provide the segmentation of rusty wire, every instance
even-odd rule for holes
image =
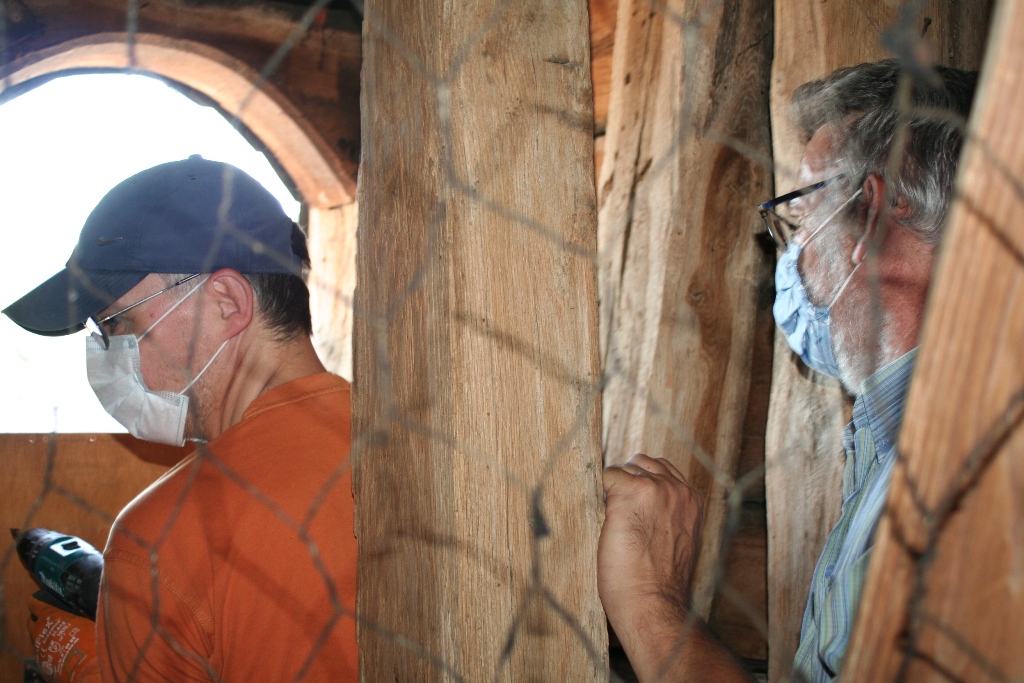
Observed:
[[[438,238],[445,211],[444,198],[427,219],[427,256],[407,281],[404,291],[383,315],[370,318],[376,357],[385,370],[383,388],[387,408],[381,422],[354,439],[351,452],[354,458],[392,423],[448,446],[456,457],[494,468],[513,490],[528,499],[533,518],[510,521],[531,526],[530,576],[518,577],[528,586],[510,621],[499,660],[494,663],[494,680],[502,680],[530,609],[539,605],[567,625],[597,669],[620,681],[619,672],[608,669],[607,657],[589,638],[579,619],[560,603],[544,580],[545,544],[550,543],[550,525],[545,522],[544,501],[557,462],[582,435],[608,381],[614,376],[644,398],[648,413],[661,419],[716,481],[728,490],[726,523],[713,585],[723,599],[736,603],[754,627],[772,646],[767,624],[755,606],[748,604],[740,591],[726,582],[724,563],[739,525],[747,488],[764,476],[764,465],[739,478],[721,469],[685,426],[639,384],[612,349],[604,360],[603,376],[595,382],[560,369],[553,373],[554,380],[579,388],[579,408],[571,425],[544,457],[542,472],[536,481],[524,481],[479,448],[417,421],[403,410],[386,361],[390,325],[414,293],[420,289],[439,249]],[[462,177],[452,157],[453,135],[450,91],[476,46],[498,27],[514,0],[498,0],[491,12],[442,69],[433,72],[383,21],[372,2],[366,8],[364,39],[384,41],[433,87],[443,146],[442,169],[449,188],[543,239],[572,258],[592,260],[595,266],[606,256],[562,237],[560,230],[487,196]],[[926,655],[916,648],[918,634],[925,625],[947,633],[994,680],[1011,680],[972,648],[956,627],[926,613],[922,598],[937,544],[950,516],[988,466],[999,456],[1001,446],[1024,418],[1024,388],[1007,408],[1007,417],[990,427],[938,508],[927,508],[931,521],[927,548],[913,549],[919,560],[910,630],[901,678],[910,662]],[[201,445],[191,475],[204,465],[212,466],[248,493],[302,539],[329,589],[331,620],[309,654],[296,680],[302,680],[309,664],[316,656],[339,619],[356,619],[362,626],[388,639],[456,681],[468,680],[455,666],[407,638],[357,613],[354,605],[343,605],[308,528],[324,498],[350,467],[349,461],[339,463],[302,519],[296,519]],[[651,10],[677,26],[684,40],[682,115],[671,141],[648,171],[652,178],[671,171],[678,149],[693,135],[704,135],[774,173],[781,183],[793,175],[793,169],[777,168],[773,161],[747,141],[714,130],[698,132],[692,117],[694,79],[686,78],[685,67],[696,60],[699,32],[726,0],[711,2],[701,13],[690,16],[656,0],[651,0]],[[29,528],[42,504],[51,496],[63,497],[107,523],[112,521],[106,513],[53,482],[52,475],[59,443],[54,435],[48,440],[46,466],[37,497],[24,513],[22,528]],[[269,60],[252,92],[269,78],[307,32],[317,14],[329,4],[328,0],[315,0],[296,23],[294,31]],[[153,576],[152,638],[162,636],[185,657],[197,659],[160,626],[156,571],[161,545],[182,505],[181,500],[159,543],[148,547]],[[457,320],[499,347],[529,356],[546,354],[510,334],[486,329],[467,319]],[[915,54],[907,22],[917,22],[915,13],[905,12],[896,28],[885,33],[888,48],[904,57]],[[135,40],[138,30],[138,2],[130,0],[125,16],[130,69],[136,68]],[[871,327],[877,332],[881,325],[876,249],[868,259],[875,312]],[[7,633],[21,625],[8,623],[8,614],[0,614],[0,651],[25,659],[31,654],[14,651]],[[5,62],[9,51],[4,36],[4,3],[0,1],[0,62]],[[0,573],[13,561],[14,545],[9,543],[0,557]],[[310,288],[328,289],[329,283],[312,273]],[[218,679],[208,662],[200,661],[214,681]],[[220,211],[226,217],[231,198],[225,197]],[[354,310],[355,315],[370,316],[368,311]],[[237,125],[242,112],[232,112]],[[482,564],[496,560],[477,557]],[[751,225],[757,222],[751,206]]]

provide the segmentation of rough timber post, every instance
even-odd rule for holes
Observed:
[[[499,1],[374,0],[366,3],[364,28],[362,160],[359,187],[358,277],[354,316],[354,461],[360,560],[358,612],[362,680],[591,681],[607,677],[606,621],[596,592],[596,546],[603,517],[599,423],[600,399],[596,280],[596,212],[587,6],[584,0]]]
[[[770,4],[759,0],[656,3],[620,0],[605,155],[600,177],[601,303],[604,364],[604,436],[607,464],[618,464],[637,451],[671,459],[706,499],[705,528],[695,583],[695,607],[707,618],[718,579],[728,496],[734,484],[748,402],[759,290],[769,282],[769,259],[756,238],[759,227],[754,205],[771,187],[767,95],[770,51]]]

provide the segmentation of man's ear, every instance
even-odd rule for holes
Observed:
[[[248,327],[252,322],[254,314],[255,297],[251,284],[241,273],[229,268],[224,268],[211,274],[206,285],[209,289],[208,300],[212,306],[211,317],[223,331],[225,339],[232,338]]]
[[[865,259],[871,240],[875,239],[881,222],[884,216],[884,208],[887,204],[885,181],[879,174],[873,173],[868,175],[862,186],[862,200],[865,206],[865,221],[863,231],[857,240],[851,256],[851,263],[860,264]]]

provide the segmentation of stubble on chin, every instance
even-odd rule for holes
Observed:
[[[844,294],[845,304],[832,318],[831,330],[833,350],[840,373],[840,380],[847,392],[857,396],[866,380],[874,373],[879,355],[877,337],[873,332],[875,325],[871,324],[870,302],[864,287],[855,287],[852,282]]]
[[[847,392],[856,396],[865,381],[871,376],[876,368],[880,354],[877,340],[876,325],[872,321],[874,317],[870,303],[870,289],[862,273],[858,273],[845,289],[830,313],[830,331],[833,351],[840,374],[840,381]],[[839,289],[855,266],[851,262],[842,240],[817,244],[817,271],[828,275],[816,279],[812,277],[806,280],[808,298],[817,307],[827,307],[832,303]]]

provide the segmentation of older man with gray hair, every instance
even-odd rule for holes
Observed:
[[[800,87],[793,96],[793,114],[806,139],[796,190],[757,207],[781,254],[776,271],[775,319],[795,354],[811,369],[838,378],[855,399],[853,418],[842,436],[847,459],[842,483],[843,514],[828,539],[814,571],[791,681],[831,681],[840,673],[896,454],[895,449],[941,234],[951,201],[964,128],[976,82],[976,74],[948,68],[903,70],[896,59],[844,68]],[[623,467],[606,470],[607,513],[599,551],[599,588],[610,621],[640,680],[749,681],[748,674],[690,611],[689,586],[702,519],[700,497],[667,461],[636,454]]]

